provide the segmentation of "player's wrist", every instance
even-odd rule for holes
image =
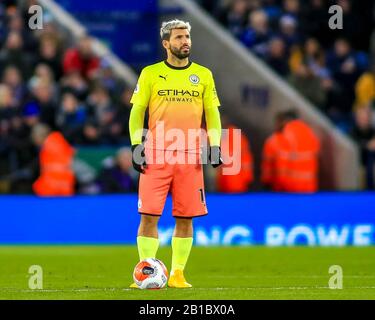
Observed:
[[[145,151],[143,144],[139,143],[141,144],[135,144],[131,146],[132,156],[132,163],[135,170],[141,173],[144,173],[144,167],[146,166]]]
[[[139,147],[139,148],[144,146],[142,144],[140,141],[139,143],[135,143],[131,145],[132,151],[136,148]]]
[[[221,147],[217,145],[212,145],[214,146],[210,146],[210,151],[209,156],[210,164],[215,168],[219,167],[223,162],[221,155]]]

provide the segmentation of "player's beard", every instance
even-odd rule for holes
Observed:
[[[182,51],[182,47],[181,49],[175,48],[177,47],[170,46],[170,50],[172,54],[176,57],[181,60],[186,58],[190,56],[190,48],[189,46],[189,51],[187,53],[183,53]]]

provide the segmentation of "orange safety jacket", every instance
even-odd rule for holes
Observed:
[[[290,152],[288,143],[284,136],[282,132],[276,132],[269,137],[266,141],[264,145],[262,154],[261,175],[261,182],[265,185],[269,186],[272,190],[277,192],[286,191],[286,187],[288,179],[287,173],[288,175],[289,156]]]
[[[253,180],[253,156],[252,156],[250,143],[247,137],[241,132],[240,150],[233,150],[238,145],[233,140],[235,136],[234,133],[234,129],[239,129],[232,125],[227,128],[226,134],[223,134],[221,141],[221,146],[222,156],[224,164],[220,168],[217,175],[217,188],[219,192],[232,193],[239,193],[249,191],[249,186]],[[234,169],[238,164],[239,168],[239,172],[235,174],[224,175],[224,169],[231,167]],[[232,159],[232,162],[228,164],[228,159]]]
[[[314,192],[318,190],[318,156],[320,145],[318,138],[310,127],[300,120],[294,120],[287,124],[281,132],[276,132],[267,139],[263,148],[262,166],[261,179],[263,184],[270,186],[273,191],[284,192]]]
[[[312,129],[305,123],[301,120],[293,120],[286,125],[283,130],[283,134],[288,143],[290,150],[286,190],[292,192],[316,192],[318,189],[318,160],[320,148],[320,141]]]
[[[75,152],[72,146],[68,143],[60,132],[52,132],[47,138],[43,144],[39,155],[40,169],[41,172],[39,177],[33,185],[33,189],[36,195],[43,196],[69,196],[74,194],[74,188],[75,180],[74,173],[72,169],[72,165],[73,157]]]

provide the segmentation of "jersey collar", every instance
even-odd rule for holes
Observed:
[[[176,70],[182,70],[186,69],[190,67],[192,63],[192,61],[188,61],[190,62],[185,66],[181,67],[177,67],[172,65],[165,60],[164,61],[165,65],[170,68]]]

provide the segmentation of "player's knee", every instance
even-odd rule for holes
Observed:
[[[193,228],[192,219],[181,219],[177,218],[176,221],[175,236],[184,237],[190,237],[192,234]]]
[[[150,216],[142,215],[141,221],[138,230],[138,236],[142,236],[158,238],[158,228],[157,226],[159,218],[158,216]]]
[[[182,227],[191,227],[192,225],[192,218],[177,218],[176,216],[176,225],[178,225]]]
[[[159,218],[160,218],[159,216],[143,215],[141,217],[141,226],[145,228],[152,228],[157,226]]]

